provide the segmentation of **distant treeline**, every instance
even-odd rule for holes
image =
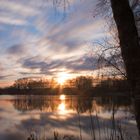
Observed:
[[[101,80],[93,79],[93,77],[85,76],[80,76],[66,81],[63,85],[58,84],[58,82],[54,79],[47,79],[29,78],[24,78],[16,80],[12,86],[8,88],[4,89],[1,89],[0,92],[2,94],[9,94],[14,92],[16,95],[18,91],[18,94],[46,94],[53,95],[62,93],[62,92],[66,94],[84,94],[88,95],[87,94],[91,95],[96,94],[108,93],[117,92],[124,93],[129,91],[129,86],[126,80],[122,79],[113,79],[109,78],[104,80]]]

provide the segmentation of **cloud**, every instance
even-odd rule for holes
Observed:
[[[47,67],[47,63],[43,61],[38,61],[38,62],[31,59],[33,58],[28,58],[30,59],[25,59],[24,63],[23,61],[23,66],[27,68],[34,69],[44,67],[48,68]]]
[[[82,73],[82,72],[96,70],[96,65],[94,67],[89,61],[90,57],[84,57],[85,53],[86,53],[85,49],[87,48],[87,42],[91,42],[98,39],[103,37],[105,34],[103,27],[104,27],[104,21],[101,19],[96,19],[92,18],[93,10],[95,7],[96,1],[90,0],[85,0],[79,1],[69,0],[70,4],[64,14],[63,4],[58,8],[57,6],[56,12],[51,0],[49,1],[40,0],[38,3],[38,0],[25,0],[21,1],[17,0],[0,0],[0,24],[1,28],[0,39],[1,40],[0,46],[1,52],[0,59],[5,72],[1,75],[11,75],[12,73],[16,74],[8,79],[16,79],[24,76],[39,75],[54,75],[62,71]],[[96,56],[92,59],[96,63]]]
[[[50,74],[55,75],[57,73],[61,72],[61,68],[62,70],[65,69],[66,71],[73,72],[77,72],[75,73],[79,72],[79,73],[83,71],[88,71],[95,70],[97,69],[96,64],[93,68],[93,63],[97,63],[97,59],[95,58],[94,57],[94,61],[91,63],[89,59],[92,59],[88,57],[82,58],[84,57],[78,58],[74,57],[76,58],[68,58],[64,60],[62,59],[53,60],[49,59],[47,60],[49,61],[45,60],[47,61],[32,58],[26,59],[21,61],[23,69],[24,68],[31,69],[31,70],[35,69],[39,69],[40,74]]]
[[[19,15],[18,14],[22,16],[33,16],[37,14],[38,14],[39,11],[33,7],[29,6],[28,3],[24,3],[27,1],[21,2],[23,1],[12,0],[14,1],[5,0],[1,0],[0,3],[0,9],[1,9],[6,12],[9,12],[9,14],[13,13],[11,14],[15,14]]]
[[[8,78],[14,75],[0,75],[0,80],[3,80]]]
[[[101,20],[93,20],[92,17],[91,11],[93,10],[95,6],[95,2],[94,2],[90,0],[88,1],[87,1],[76,3],[77,4],[73,7],[77,10],[74,10],[67,15],[65,19],[60,19],[60,21],[56,23],[58,24],[53,26],[52,26],[48,29],[46,38],[49,40],[50,46],[52,46],[52,50],[53,49],[57,51],[60,50],[66,52],[75,51],[73,50],[79,49],[80,51],[80,47],[87,42],[92,40],[97,39],[104,36],[103,29],[104,26],[103,23],[105,21]],[[50,24],[52,24],[51,22]],[[49,23],[49,20],[48,21]]]
[[[12,55],[20,55],[25,53],[26,51],[26,50],[25,46],[21,45],[15,45],[7,49],[7,52]]]
[[[26,21],[22,19],[18,19],[10,17],[4,17],[6,16],[2,17],[1,15],[0,19],[0,23],[14,25],[26,25],[28,23]]]

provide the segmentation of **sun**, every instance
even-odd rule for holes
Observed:
[[[57,82],[62,85],[64,84],[66,80],[68,80],[70,77],[71,76],[67,73],[63,72],[58,74]]]

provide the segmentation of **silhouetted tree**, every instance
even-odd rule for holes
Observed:
[[[107,5],[103,9],[102,11],[104,14],[106,9],[106,13],[108,16],[112,16],[111,13],[113,14],[113,17],[116,24],[116,26],[118,33],[119,42],[121,50],[121,54],[124,61],[127,77],[128,80],[131,86],[133,95],[135,100],[136,122],[137,121],[139,132],[140,134],[140,102],[139,98],[140,94],[140,49],[138,33],[138,29],[136,26],[136,21],[134,15],[135,11],[134,10],[139,2],[138,0],[100,0],[99,6]],[[108,11],[108,6],[110,6],[112,11],[113,12]],[[131,6],[130,8],[130,4],[131,2]]]
[[[111,5],[114,19],[118,30],[118,34],[120,42],[121,49],[122,55],[125,65],[127,76],[128,80],[131,85],[133,94],[135,98],[135,102],[136,118],[138,126],[139,132],[140,134],[140,99],[138,99],[140,96],[140,48],[138,34],[133,13],[131,7],[130,9],[129,1],[127,0],[111,0]]]
[[[81,77],[77,77],[75,80],[75,87],[79,89],[80,90],[87,90],[91,88],[92,88],[92,78],[91,77],[79,76]]]
[[[16,80],[13,86],[14,87],[18,89],[35,89],[39,88],[37,89],[44,88],[58,88],[58,82],[57,84],[56,80],[52,79],[48,80],[50,79],[44,79],[44,80],[40,78],[28,77],[30,78],[26,77],[28,78],[23,78]]]

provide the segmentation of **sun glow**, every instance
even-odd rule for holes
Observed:
[[[62,94],[62,96],[61,94],[59,98],[61,102],[58,107],[59,114],[66,114],[66,108],[65,99],[65,95]]]
[[[61,103],[58,107],[58,109],[61,113],[65,112],[65,103]]]
[[[63,72],[58,74],[57,82],[62,85],[64,84],[64,82],[70,78],[71,78],[70,74]]]
[[[60,100],[65,100],[65,95],[61,94],[63,95],[60,95]]]

